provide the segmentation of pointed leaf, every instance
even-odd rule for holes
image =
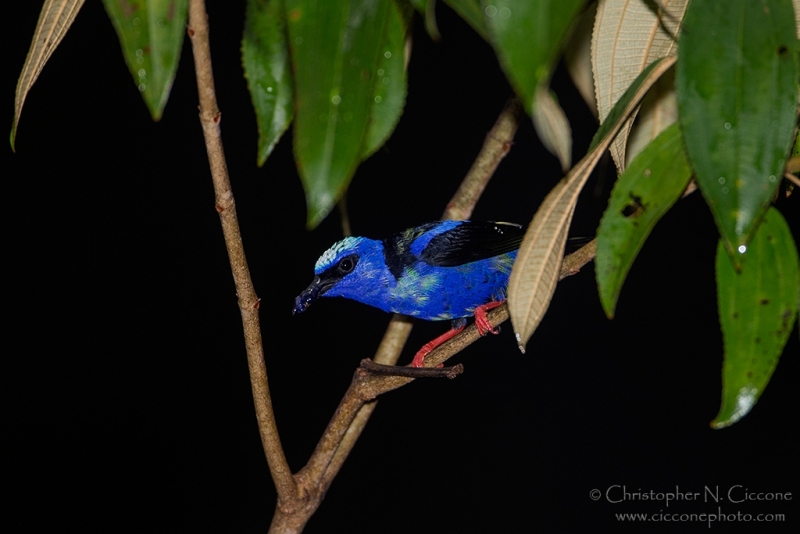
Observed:
[[[592,40],[592,59],[599,118],[603,121],[619,97],[638,74],[649,64],[656,59],[674,54],[677,47],[676,39],[688,0],[665,0],[659,3],[627,0],[606,0],[599,3]],[[620,173],[624,171],[626,160],[626,145],[636,111],[622,129],[611,148],[611,153]]]
[[[290,124],[293,116],[291,74],[286,43],[282,0],[248,0],[242,46],[242,57],[244,70],[256,115],[259,133],[257,160],[259,166],[263,165],[277,143]]]
[[[177,68],[186,27],[188,0],[103,0],[104,5],[119,37],[126,63],[154,121],[160,119],[167,101]]]
[[[732,0],[724,3],[713,0],[693,0],[687,10],[676,77],[680,115],[688,155],[695,169],[697,182],[712,211],[724,243],[737,266],[754,230],[778,187],[795,127],[798,71],[796,57],[796,35],[795,18],[791,0]]]
[[[505,72],[523,104],[527,113],[531,114],[536,88],[543,83],[549,83],[549,79],[569,30],[586,0],[539,0],[535,2],[528,0],[495,0],[483,8],[492,42]]]
[[[345,190],[363,154],[365,137],[374,101],[375,81],[383,54],[384,30],[390,14],[389,2],[377,0],[345,0],[333,2],[325,0],[285,0],[289,41],[295,86],[294,150],[308,205],[308,227],[313,228],[326,216]]]
[[[30,89],[38,77],[44,65],[65,35],[83,4],[85,0],[46,0],[42,8],[29,51],[18,80],[15,98],[15,110],[14,119],[10,136],[10,143],[13,151],[15,143],[16,132],[24,102]]]
[[[489,36],[483,9],[479,0],[443,0],[449,6],[479,34],[484,40],[489,41]]]
[[[578,20],[574,31],[565,48],[564,61],[573,83],[589,107],[590,111],[597,117],[597,105],[594,87],[591,50],[591,44],[594,22],[597,8],[597,4],[592,2],[580,16]]]
[[[406,92],[406,76],[404,54],[405,41],[404,36],[404,24],[401,12],[395,2],[390,2],[383,44],[376,73],[375,84],[370,113],[370,117],[362,159],[365,159],[382,146],[394,130],[401,116],[405,102]]]
[[[678,199],[690,180],[692,171],[684,152],[683,141],[678,124],[673,124],[666,129],[641,152],[619,178],[612,192],[608,207],[601,221],[597,237],[596,275],[601,302],[607,315],[612,318],[619,293],[630,267],[653,227]]]
[[[678,113],[676,92],[674,86],[674,71],[669,71],[651,89],[644,99],[631,128],[624,151],[626,167],[642,150],[666,128],[678,120]]]
[[[721,240],[718,247],[716,261],[719,312],[724,341],[725,353],[722,377],[723,385],[722,403],[719,413],[710,425],[715,428],[723,428],[736,422],[750,411],[767,385],[794,325],[797,309],[797,296],[800,289],[800,259],[788,225],[780,213],[770,207],[754,235],[746,261],[738,274]]]
[[[590,144],[590,152],[602,142],[611,130],[619,131],[618,124],[622,118],[635,110],[643,100],[644,96],[641,92],[642,87],[646,87],[648,91],[662,76],[666,75],[669,70],[676,62],[676,56],[667,56],[650,64],[639,74],[608,114],[605,120],[601,123]],[[629,103],[634,97],[638,98],[635,108],[629,109]]]
[[[508,295],[509,312],[520,349],[524,351],[524,347],[537,327],[548,307],[555,288],[564,251],[567,233],[578,196],[587,179],[625,120],[639,104],[648,90],[675,62],[674,56],[654,62],[637,77],[598,130],[589,152],[556,186],[547,196],[537,211],[525,235],[509,280]]]
[[[426,30],[432,40],[437,41],[441,39],[441,36],[438,30],[435,13],[436,0],[409,0],[414,9],[423,17]]]
[[[534,125],[538,135],[545,147],[558,158],[564,171],[568,170],[572,159],[572,144],[571,129],[566,115],[547,87],[543,85],[537,91],[533,106],[532,115]]]

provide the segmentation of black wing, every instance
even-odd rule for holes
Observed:
[[[469,221],[462,224],[433,238],[420,255],[421,260],[433,266],[452,267],[484,259],[514,251],[519,248],[524,232],[521,226],[516,224],[499,222],[473,222]]]

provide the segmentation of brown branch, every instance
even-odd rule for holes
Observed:
[[[361,406],[353,419],[335,451],[333,456],[323,474],[320,486],[327,489],[330,485],[354,446],[376,406],[378,401],[371,401]],[[395,314],[392,318],[381,342],[373,358],[374,363],[392,365],[396,363],[413,327],[413,319],[407,316]]]
[[[792,183],[796,186],[800,187],[800,180],[798,180],[798,177],[791,173],[788,172],[784,174],[784,178],[791,182]]]
[[[210,54],[207,14],[203,0],[190,0],[188,34],[191,39],[195,61],[200,108],[200,119],[205,139],[216,199],[216,208],[219,214],[242,316],[252,391],[261,440],[278,495],[278,500],[270,532],[299,532],[318,507],[324,495],[355,443],[374,409],[376,396],[413,381],[406,371],[389,370],[390,376],[376,374],[375,369],[359,369],[308,463],[295,477],[291,474],[279,439],[269,392],[258,313],[259,300],[255,292],[247,265],[220,133],[221,114],[216,101]],[[443,214],[443,219],[467,219],[497,166],[510,149],[522,111],[520,103],[513,97],[506,106],[489,134],[475,162]],[[395,363],[410,333],[412,322],[408,317],[394,315],[375,356],[374,364],[385,367]],[[477,331],[473,325],[429,355],[426,363],[437,365],[477,339]],[[447,370],[412,370],[414,376],[439,375],[445,374],[452,377],[464,370],[460,365]],[[503,306],[487,315],[490,321],[502,322],[508,318],[507,309]]]
[[[463,364],[458,364],[451,367],[432,368],[428,367],[422,367],[398,366],[378,364],[367,358],[360,362],[359,368],[376,376],[395,376],[413,378],[447,378],[452,379],[463,373]]]
[[[478,200],[499,164],[511,148],[523,110],[522,105],[516,97],[511,97],[504,107],[494,125],[487,135],[483,145],[473,164],[443,213],[442,219],[465,219],[470,216]],[[374,358],[375,363],[392,365],[396,363],[410,333],[413,319],[396,314],[391,320],[380,346]],[[331,482],[338,470],[333,471],[329,465],[324,477]],[[371,412],[375,408],[372,402],[367,409]],[[363,420],[364,424],[369,419],[367,415]],[[343,453],[337,447],[336,454]],[[354,431],[359,434],[363,428]]]
[[[215,207],[219,215],[232,272],[242,318],[248,363],[257,421],[263,448],[280,500],[284,502],[294,500],[298,488],[289,468],[280,442],[274,417],[264,361],[258,310],[259,304],[250,275],[246,260],[221,138],[220,127],[221,114],[217,106],[210,53],[208,19],[203,0],[191,0],[189,6],[189,23],[187,31],[191,40],[196,72],[199,101],[199,113],[207,150],[216,203]]]
[[[359,368],[307,465],[296,475],[301,488],[301,505],[288,505],[279,501],[270,530],[274,533],[299,533],[315,510],[358,439],[376,405],[375,398],[379,395],[411,382],[413,378],[393,376],[378,376]],[[512,97],[505,106],[493,127],[487,135],[482,149],[443,214],[442,219],[465,219],[470,216],[479,198],[497,167],[510,149],[523,111],[519,101]],[[373,360],[378,364],[395,365],[410,333],[414,321],[406,316],[394,315]],[[435,361],[444,349],[457,346],[463,338],[470,339],[469,332],[477,332],[472,326],[433,352],[426,359],[426,363]],[[488,315],[490,319],[497,316],[497,311],[507,309],[503,306]],[[475,341],[477,337],[463,346]]]
[[[425,364],[426,368],[440,365],[482,337],[473,323],[456,336],[436,348],[425,357]],[[588,243],[573,253],[568,255],[563,259],[559,277],[559,281],[578,273],[584,266],[594,259],[596,252],[596,239]],[[376,377],[370,380],[362,376],[359,394],[368,400],[411,382],[414,378],[396,377]],[[509,318],[507,303],[503,303],[502,305],[488,312],[487,317],[492,327],[497,327]]]
[[[380,376],[363,369],[357,369],[352,381],[323,437],[308,464],[297,476],[306,490],[303,511],[308,513],[305,517],[300,513],[288,515],[278,508],[272,524],[271,532],[290,533],[300,532],[307,521],[316,509],[366,422],[376,404],[375,399],[380,395],[410,383],[415,379],[403,376]],[[473,323],[456,336],[439,346],[426,356],[425,362],[426,368],[440,365],[482,337]],[[596,243],[593,239],[580,249],[564,258],[559,278],[561,280],[576,273],[595,257]],[[338,442],[339,448],[319,484],[315,485],[311,475],[321,466],[312,465],[312,461],[323,462],[327,451]],[[486,313],[493,328],[509,319],[507,303]]]
[[[515,97],[511,97],[508,101],[493,127],[487,135],[481,150],[444,212],[443,219],[449,219],[460,220],[469,219],[476,204],[497,167],[502,160],[511,149],[516,131],[523,113],[522,103]]]

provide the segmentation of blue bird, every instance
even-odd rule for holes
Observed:
[[[336,243],[316,261],[314,280],[296,299],[293,313],[302,313],[319,297],[345,297],[383,310],[432,321],[452,320],[452,329],[427,344],[414,357],[412,367],[422,367],[426,353],[464,329],[467,317],[474,316],[480,334],[496,333],[486,318],[486,311],[500,305],[505,298],[509,276],[523,235],[522,227],[516,224],[496,222],[438,221],[408,229],[382,240],[375,240],[362,237],[348,237]]]

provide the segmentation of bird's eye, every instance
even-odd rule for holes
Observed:
[[[346,257],[341,260],[338,265],[338,269],[340,273],[345,274],[352,272],[355,266],[356,262],[354,258],[350,257]]]
[[[352,270],[354,266],[352,261],[350,259],[346,258],[340,261],[339,267],[340,271],[347,273],[348,273]]]

